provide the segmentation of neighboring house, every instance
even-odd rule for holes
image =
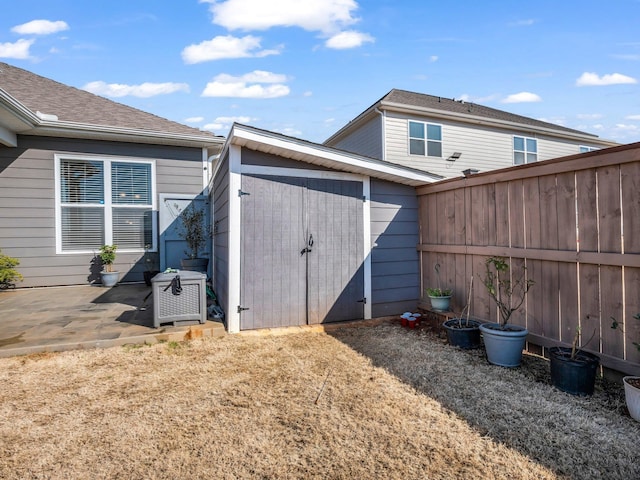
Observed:
[[[425,170],[448,178],[461,176],[463,171],[470,169],[484,171],[575,154],[617,145],[617,143],[601,139],[595,135],[468,102],[394,89],[325,141],[325,145],[417,169]]]
[[[19,259],[24,280],[19,287],[83,284],[99,279],[99,266],[91,263],[102,244],[117,244],[119,248],[115,267],[121,272],[121,281],[137,281],[143,278],[145,246],[160,254],[160,267],[178,267],[177,262],[184,249],[174,222],[178,210],[197,196],[205,197],[213,158],[220,152],[224,139],[65,85],[4,63],[0,63],[0,247],[5,254]]]
[[[214,242],[214,289],[224,311],[230,333],[248,329],[322,323],[385,316],[416,309],[421,294],[419,257],[416,247],[419,242],[417,198],[415,187],[441,179],[439,176],[252,127],[234,124],[215,169],[210,190],[211,196]]]

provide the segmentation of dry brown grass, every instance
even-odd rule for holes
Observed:
[[[344,328],[330,334],[308,333],[275,337],[232,336],[179,343],[38,355],[0,360],[0,478],[173,478],[250,478],[449,479],[640,478],[638,424],[608,406],[597,393],[592,399],[578,399],[557,391],[527,374],[527,369],[509,370],[487,365],[479,353],[461,352],[422,332],[404,330],[395,325],[384,324],[373,328]]]

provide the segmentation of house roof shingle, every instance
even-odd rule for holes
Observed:
[[[61,83],[0,61],[0,89],[12,97],[34,114],[38,111],[45,114],[58,116],[58,121],[100,127],[107,127],[176,135],[194,136],[212,140],[220,138],[210,132],[202,131],[137,109]]]

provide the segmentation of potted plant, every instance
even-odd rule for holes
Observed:
[[[594,338],[596,332],[594,331],[591,337],[582,347],[578,347],[581,330],[578,326],[571,347],[560,347],[558,346],[549,348],[551,381],[552,385],[563,391],[571,394],[584,396],[593,394],[596,375],[600,360],[598,356],[582,349]]]
[[[181,260],[181,269],[186,270],[202,272],[206,272],[208,267],[208,258],[199,258],[199,252],[206,244],[208,236],[205,222],[206,218],[204,209],[198,209],[192,204],[191,204],[181,212],[180,217],[182,224],[182,229],[179,235],[187,242],[189,251],[185,251],[187,258]]]
[[[431,303],[432,310],[437,311],[448,311],[450,308],[450,303],[452,295],[452,290],[448,288],[441,288],[439,271],[441,266],[437,264],[433,267],[436,273],[437,287],[435,288],[427,288],[426,291]]]
[[[471,349],[479,347],[481,344],[480,332],[479,327],[481,322],[469,318],[473,278],[472,276],[470,279],[468,300],[459,317],[448,320],[443,323],[449,344],[465,349]]]
[[[143,273],[144,277],[145,284],[148,286],[152,286],[151,279],[160,272],[158,265],[158,254],[155,252],[151,252],[151,245],[145,245],[145,250],[144,261],[146,269]]]
[[[22,280],[23,276],[14,268],[20,264],[18,259],[10,257],[6,255],[2,254],[0,249],[0,289],[6,289],[11,287],[15,288],[15,280]]]
[[[522,306],[528,292],[535,282],[531,279],[526,279],[526,266],[523,265],[521,271],[512,271],[506,259],[502,257],[489,257],[485,263],[486,270],[483,282],[492,300],[496,303],[500,317],[500,321],[496,323],[484,323],[479,326],[483,336],[488,361],[493,364],[506,367],[516,367],[520,365],[528,331],[525,327],[509,324],[512,314]]]
[[[640,376],[623,376],[623,381],[625,392],[625,399],[629,413],[633,419],[640,422]],[[614,318],[610,328],[623,330]],[[632,343],[640,352],[640,342],[632,342]],[[632,317],[637,320],[640,320],[640,312]]]
[[[113,263],[115,262],[116,256],[117,245],[102,245],[98,255],[104,268],[104,269],[101,273],[101,279],[103,287],[112,287],[117,283],[119,276],[119,272],[113,270]]]

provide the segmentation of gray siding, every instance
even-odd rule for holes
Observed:
[[[330,143],[329,145],[335,148],[354,153],[378,159],[383,159],[383,153],[382,138],[383,134],[381,117],[378,116],[373,119],[358,127],[358,129],[352,132],[346,137]]]
[[[419,259],[416,247],[419,242],[418,221],[418,205],[416,193],[413,187],[371,179],[371,230],[372,252],[372,317],[400,314],[405,311],[415,311],[420,294]]]
[[[449,178],[462,176],[462,171],[472,168],[484,171],[513,166],[513,135],[538,138],[538,157],[539,161],[580,153],[579,148],[583,143],[531,133],[526,130],[499,129],[432,118],[405,115],[389,112],[386,116],[386,161],[430,172]],[[419,121],[431,122],[442,126],[442,158],[410,155],[408,151],[408,119]],[[454,162],[445,160],[455,152],[461,152],[462,156]]]
[[[213,181],[213,188],[211,194],[213,201],[212,200],[214,242],[213,253],[214,262],[213,269],[213,280],[214,290],[217,296],[219,304],[228,316],[228,297],[229,257],[229,162],[228,153],[221,160],[221,164]]]
[[[54,157],[55,153],[89,154],[157,159],[156,166],[157,193],[200,193],[202,189],[201,149],[81,140],[58,139],[49,137],[19,136],[17,148],[0,147],[0,247],[4,253],[20,260],[19,270],[26,278],[18,285],[22,287],[85,284],[95,277],[91,264],[92,254],[73,254],[55,255],[55,186]],[[143,252],[135,254],[118,254],[115,268],[123,273],[121,281],[141,281],[144,269]]]

